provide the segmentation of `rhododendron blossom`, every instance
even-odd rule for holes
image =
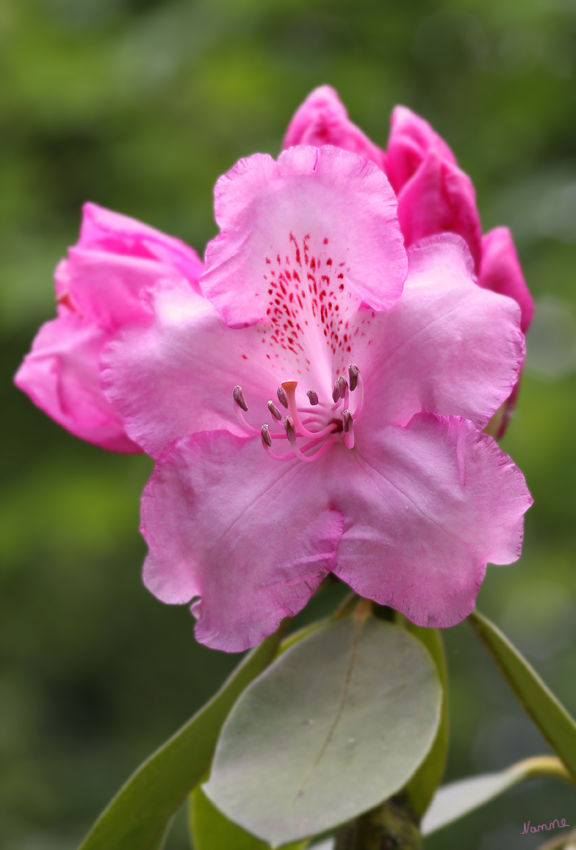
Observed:
[[[168,279],[153,290],[154,322],[127,326],[112,340],[105,355],[104,383],[130,437],[158,460],[142,499],[142,530],[150,547],[143,574],[147,587],[166,603],[191,603],[199,641],[232,652],[252,646],[276,629],[280,620],[299,611],[330,570],[363,596],[394,607],[422,626],[450,626],[471,612],[487,563],[508,564],[520,555],[523,515],[531,501],[522,473],[482,429],[515,386],[525,349],[517,302],[477,285],[470,251],[461,236],[445,233],[404,248],[394,193],[383,171],[366,157],[331,145],[290,147],[277,161],[258,154],[241,161],[216,184],[215,208],[220,234],[208,245],[200,294],[180,280]]]
[[[390,135],[386,152],[381,151],[351,122],[336,92],[330,86],[321,86],[312,92],[294,115],[284,139],[284,148],[303,143],[318,145],[330,144],[360,153],[384,169],[397,196],[399,221],[406,247],[425,237],[446,232],[457,233],[466,241],[474,261],[474,267],[479,286],[514,297],[521,309],[523,334],[528,330],[534,310],[533,301],[523,276],[510,231],[503,227],[496,228],[483,237],[473,184],[467,174],[461,170],[451,149],[426,121],[406,107],[398,106],[392,111]],[[499,437],[503,435],[514,406],[518,390],[518,382],[490,424],[490,431]]]
[[[45,412],[75,435],[109,450],[138,453],[141,449],[127,437],[120,418],[103,394],[100,373],[100,357],[107,342],[126,324],[150,321],[151,314],[147,299],[149,290],[160,279],[184,279],[197,290],[202,264],[195,251],[180,241],[132,219],[88,203],[84,207],[80,237],[76,246],[70,249],[69,256],[58,265],[55,274],[58,317],[42,326],[15,378],[16,384]]]

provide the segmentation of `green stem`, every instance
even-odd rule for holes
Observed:
[[[573,783],[574,779],[559,758],[552,756],[535,756],[513,764],[510,769],[524,769],[526,779],[534,777],[551,776]]]
[[[362,815],[339,830],[336,839],[335,850],[420,850],[422,843],[418,820],[411,807],[406,794],[400,793],[374,809]]]

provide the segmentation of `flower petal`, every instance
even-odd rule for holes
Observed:
[[[267,319],[274,309],[276,296],[269,285],[274,273],[292,268],[301,284],[307,284],[309,275],[318,273],[326,276],[325,289],[341,287],[354,295],[376,309],[388,309],[401,294],[407,270],[406,256],[396,214],[396,199],[385,176],[374,164],[359,156],[331,146],[291,148],[281,154],[277,162],[267,155],[257,154],[241,161],[217,182],[215,193],[215,215],[222,232],[206,248],[206,272],[201,279],[201,288],[231,327],[244,327]]]
[[[169,445],[144,493],[142,504],[142,531],[151,549],[144,566],[145,586],[166,603],[185,603],[195,598],[191,608],[198,621],[195,630],[197,639],[212,648],[239,652],[252,646],[277,629],[280,619],[297,614],[334,564],[334,555],[343,527],[343,517],[329,507],[326,495],[319,491],[307,465],[295,460],[279,464],[266,456],[258,440],[242,439],[225,432],[203,432]]]
[[[143,223],[131,218],[98,206],[92,203],[86,203],[83,207],[83,217],[78,247],[86,249],[93,249],[110,253],[156,260],[178,269],[186,279],[198,290],[198,281],[203,269],[203,265],[195,250],[180,240],[163,233]]]
[[[333,88],[324,84],[312,91],[293,116],[283,142],[283,149],[298,145],[312,145],[318,147],[328,144],[360,155],[372,161],[383,171],[385,155],[358,127],[349,120],[347,111]]]
[[[76,309],[83,318],[97,323],[111,334],[127,323],[150,320],[151,312],[146,300],[146,292],[151,290],[160,279],[180,279],[181,275],[177,270],[156,261],[72,247],[69,252],[69,259],[61,262],[57,269],[58,280],[67,279],[69,296]]]
[[[421,241],[409,250],[410,271],[403,294],[394,307],[385,313],[362,319],[360,311],[357,325],[365,335],[354,336],[353,356],[365,378],[365,406],[357,425],[375,430],[386,424],[404,425],[417,413],[425,411],[445,415],[459,415],[471,420],[481,429],[509,395],[518,377],[524,356],[524,338],[519,326],[519,310],[514,301],[484,290],[475,284],[469,255],[463,240],[451,233]]]
[[[357,450],[340,452],[345,465],[333,463],[330,485],[333,507],[346,515],[345,529],[338,547],[335,573],[362,595],[400,611],[420,626],[449,627],[464,619],[472,609],[488,563],[509,564],[520,556],[524,514],[532,501],[521,472],[490,437],[479,433],[470,422],[456,417],[445,418],[421,413],[405,428],[390,427],[371,433],[371,441]]]
[[[434,151],[440,158],[453,165],[457,165],[456,158],[449,147],[440,136],[436,133],[428,122],[404,106],[395,106],[391,116],[391,130],[387,148],[386,171],[394,191],[398,194],[409,179],[415,174],[429,151]]]
[[[482,241],[482,261],[478,283],[482,287],[512,297],[520,306],[522,315],[521,322],[522,333],[526,333],[530,325],[534,311],[534,303],[525,281],[510,231],[505,227],[498,227],[484,235]]]
[[[139,452],[139,447],[126,436],[120,418],[103,394],[100,381],[99,360],[102,348],[108,336],[104,330],[74,314],[69,314],[44,324],[35,338],[31,351],[25,358],[15,377],[15,384],[30,396],[34,403],[60,424],[76,436],[109,450],[123,452]]]
[[[481,227],[475,199],[475,191],[472,183],[468,176],[456,166],[440,158],[434,151],[430,151],[415,174],[404,186],[398,196],[398,216],[407,247],[425,237],[445,232],[457,233],[464,238],[468,245],[477,270],[480,266],[482,249],[481,242]]]
[[[154,321],[149,324],[128,327],[119,333],[106,349],[102,362],[102,380],[108,397],[123,418],[127,433],[153,457],[157,457],[166,445],[176,439],[198,431],[225,429],[240,435],[246,435],[234,414],[233,391],[235,385],[241,384],[256,428],[271,418],[265,403],[274,396],[279,383],[278,376],[270,371],[258,327],[233,330],[227,326],[210,302],[194,292],[184,280],[157,286],[153,296]]]

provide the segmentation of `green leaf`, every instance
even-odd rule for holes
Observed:
[[[477,611],[473,611],[468,619],[496,663],[504,677],[523,706],[552,748],[563,762],[570,773],[576,780],[576,723],[566,710],[525,659],[495,625]]]
[[[312,623],[287,636],[280,645],[277,652],[277,658],[294,645],[326,624],[331,621],[329,617]]]
[[[413,809],[418,816],[422,816],[428,808],[444,774],[448,748],[449,736],[448,709],[448,692],[447,671],[444,648],[442,637],[438,629],[419,627],[407,621],[407,629],[424,644],[430,653],[435,664],[442,687],[442,707],[440,723],[433,745],[425,760],[407,785],[406,790]]]
[[[421,833],[427,835],[462,817],[466,814],[482,806],[514,785],[526,779],[538,776],[553,776],[570,781],[570,776],[558,758],[543,756],[524,760],[500,772],[482,775],[451,783],[439,789],[421,823]]]
[[[224,816],[211,802],[206,796],[201,788],[197,787],[190,797],[190,826],[195,850],[241,850],[270,850],[270,845],[264,842],[247,832]],[[304,850],[309,843],[305,841],[284,845],[283,850]]]
[[[275,634],[265,640],[247,656],[212,700],[203,708],[163,746],[144,762],[123,787],[102,814],[78,850],[159,850],[162,846],[164,833],[173,814],[206,772],[209,766],[220,729],[230,710],[243,690],[270,662],[275,655],[284,630],[283,626]]]
[[[210,780],[204,787],[208,796],[230,819],[274,846],[325,831],[376,805],[403,787],[429,752],[440,721],[441,689],[432,659],[421,643],[404,630],[365,614],[363,600],[353,616],[328,623],[286,651],[241,695],[223,728],[214,758]]]
[[[151,839],[151,840],[147,842],[145,846],[146,850],[162,850],[165,846],[167,838],[172,826],[173,818],[170,818],[167,824],[158,830]]]

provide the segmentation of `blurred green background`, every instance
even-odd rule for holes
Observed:
[[[0,5],[0,325],[2,334],[0,548],[0,846],[6,850],[71,850],[127,774],[207,698],[237,659],[195,645],[188,609],[163,606],[143,589],[139,576],[144,547],[137,530],[139,493],[151,468],[147,458],[109,455],[66,434],[12,387],[11,379],[39,324],[54,315],[52,269],[78,233],[80,205],[87,199],[146,221],[202,250],[215,231],[211,194],[215,179],[240,157],[256,151],[277,152],[290,115],[312,88],[326,81],[338,89],[355,122],[384,147],[392,105],[402,102],[427,117],[446,138],[475,182],[485,230],[502,223],[512,226],[528,280],[539,305],[519,407],[503,446],[523,468],[536,501],[527,518],[524,554],[516,566],[490,569],[478,603],[518,644],[572,712],[576,713],[576,322],[576,5],[570,0],[467,0],[447,5],[429,0],[335,0],[4,0]],[[547,750],[464,623],[446,633],[451,679],[452,746],[448,778],[501,768],[511,761]],[[426,850],[512,850],[537,846],[536,836],[520,836],[524,821],[576,820],[576,794],[553,781],[532,781],[426,842]],[[169,850],[186,848],[184,819],[178,818]]]

